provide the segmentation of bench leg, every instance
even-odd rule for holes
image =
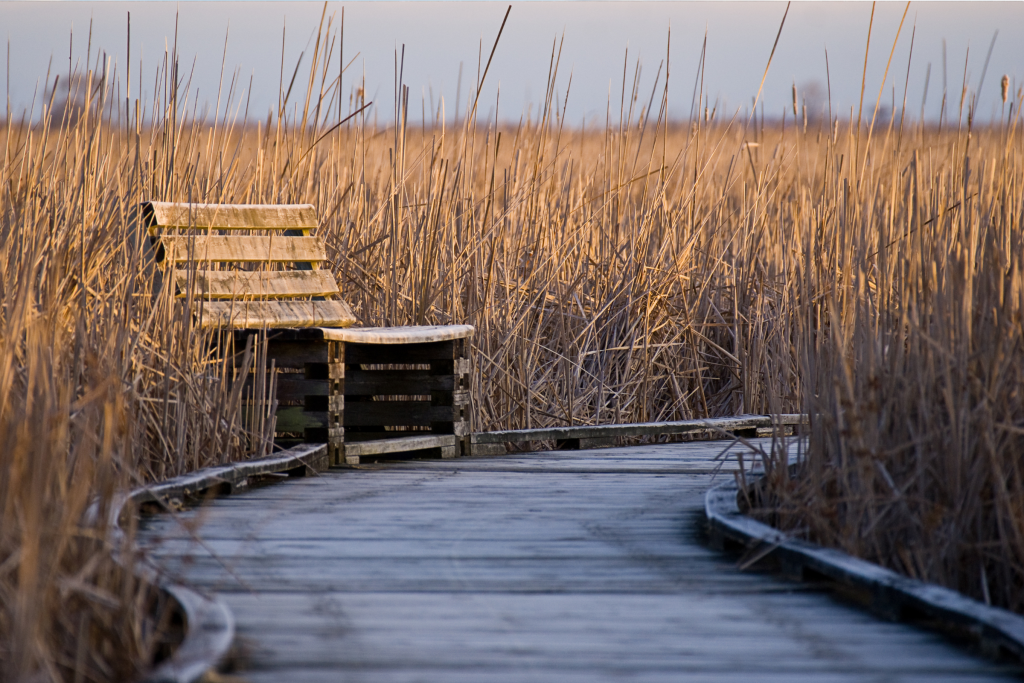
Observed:
[[[471,435],[472,428],[471,421],[471,365],[469,357],[469,339],[457,339],[454,345],[454,362],[453,366],[455,390],[452,395],[453,410],[454,432],[459,438],[459,455],[468,456],[472,454]]]
[[[335,466],[346,464],[344,449],[345,349],[345,342],[329,342],[328,353],[329,400],[328,407],[328,454],[330,464]]]

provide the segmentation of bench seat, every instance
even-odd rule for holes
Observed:
[[[295,338],[367,344],[396,344],[400,345],[428,343],[449,341],[471,337],[476,329],[470,325],[447,325],[443,326],[413,326],[391,327],[351,327],[342,329],[331,327],[314,327],[302,330],[295,330]]]

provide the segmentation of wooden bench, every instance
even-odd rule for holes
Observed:
[[[321,267],[327,260],[324,241],[309,233],[318,227],[313,205],[224,205],[148,202],[140,208],[157,265],[157,287],[173,286],[173,295],[191,304],[190,312],[199,326],[229,333],[234,348],[243,348],[249,335],[264,334],[265,360],[276,369],[272,384],[266,377],[259,386],[276,386],[275,446],[287,447],[302,442],[326,442],[332,465],[352,464],[411,453],[447,457],[469,453],[470,416],[468,343],[474,329],[469,325],[355,328],[356,320],[330,270]]]

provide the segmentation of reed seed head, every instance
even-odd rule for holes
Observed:
[[[1001,79],[1001,98],[1004,105],[1008,97],[1009,79],[1008,75],[1004,74]]]

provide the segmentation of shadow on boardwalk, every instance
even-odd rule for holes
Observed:
[[[706,490],[736,469],[731,457],[715,478],[724,442],[695,443],[369,466],[301,479],[223,499],[180,518],[201,517],[201,546],[174,519],[159,516],[148,521],[146,534],[165,570],[202,589],[221,593],[235,613],[245,657],[241,674],[251,681],[507,682],[512,681],[987,681],[1012,679],[1012,671],[956,650],[936,635],[903,625],[883,622],[806,587],[735,569],[734,561],[705,547],[697,523]]]

